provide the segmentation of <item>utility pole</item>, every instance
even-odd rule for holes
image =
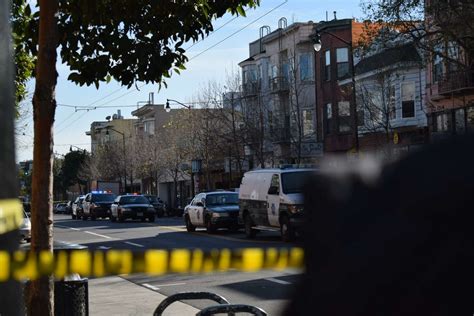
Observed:
[[[0,153],[0,169],[2,172],[2,180],[0,184],[0,251],[5,251],[12,252],[18,249],[19,243],[19,235],[18,228],[6,225],[8,217],[14,216],[18,216],[21,211],[21,205],[14,199],[18,199],[18,184],[15,161],[14,128],[14,74],[13,67],[11,31],[9,23],[10,11],[10,1],[0,1],[0,48],[0,72],[2,75],[0,77]],[[20,284],[18,281],[9,280],[5,282],[0,282],[0,315],[24,315],[23,300]],[[0,266],[0,269],[6,269],[6,266]]]

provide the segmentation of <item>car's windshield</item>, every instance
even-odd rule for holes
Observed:
[[[206,204],[207,206],[218,205],[237,205],[238,203],[238,194],[232,193],[227,193],[225,194],[216,194],[208,195],[206,198]]]
[[[142,196],[123,196],[125,197],[121,197],[120,202],[122,204],[149,204],[149,203],[148,199]]]
[[[309,176],[314,173],[310,171],[301,171],[297,172],[286,172],[281,174],[282,186],[283,194],[302,193],[303,191],[304,185],[308,176]]]
[[[96,194],[92,195],[92,201],[98,201],[111,202],[115,199],[115,195],[113,194]]]

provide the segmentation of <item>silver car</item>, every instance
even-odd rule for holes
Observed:
[[[31,240],[31,223],[30,219],[25,211],[23,209],[24,219],[23,217],[23,222],[19,228],[21,240],[23,242],[30,242]]]

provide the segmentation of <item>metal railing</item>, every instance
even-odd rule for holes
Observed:
[[[465,89],[474,89],[474,71],[470,70],[459,70],[457,71],[449,72],[443,75],[442,79],[438,83],[438,90],[440,94],[444,94],[448,93],[459,92]]]
[[[289,89],[289,82],[288,78],[284,77],[275,77],[270,80],[270,88],[272,92],[281,92],[288,91]]]

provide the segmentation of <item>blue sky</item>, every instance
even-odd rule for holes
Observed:
[[[58,106],[56,113],[54,132],[54,151],[60,154],[68,153],[70,145],[90,150],[90,138],[85,134],[93,121],[105,120],[106,116],[116,113],[118,108],[112,106],[130,105],[136,105],[140,101],[147,101],[150,91],[155,93],[154,99],[156,104],[165,103],[167,98],[186,102],[199,92],[199,88],[209,81],[219,81],[224,79],[227,72],[238,69],[237,64],[248,57],[248,43],[259,38],[259,28],[264,25],[269,25],[272,31],[278,27],[278,20],[282,17],[287,18],[289,25],[293,22],[321,21],[326,19],[326,11],[331,20],[333,16],[333,10],[337,12],[337,18],[356,18],[361,19],[363,15],[360,4],[362,0],[261,0],[261,6],[254,10],[249,10],[246,17],[240,17],[225,26],[188,50],[188,57],[192,60],[186,65],[187,70],[167,80],[168,88],[163,88],[158,92],[158,85],[145,85],[138,91],[133,87],[129,90],[115,82],[103,84],[97,89],[93,87],[79,87],[67,81],[69,72],[66,66],[57,64],[59,76],[56,94],[58,104],[64,104],[77,106],[98,105],[111,106],[110,108],[75,112],[74,108]],[[33,143],[32,121],[30,122],[24,136],[17,137],[17,161],[32,159]],[[262,16],[262,18],[230,38],[199,56],[192,58]],[[217,20],[214,24],[216,29],[232,19],[230,15]],[[136,107],[130,108],[119,108],[125,118],[132,118],[131,113]],[[31,94],[34,88],[33,80],[29,86]],[[269,13],[273,9],[280,5],[280,7]],[[186,47],[192,46],[190,42]]]

